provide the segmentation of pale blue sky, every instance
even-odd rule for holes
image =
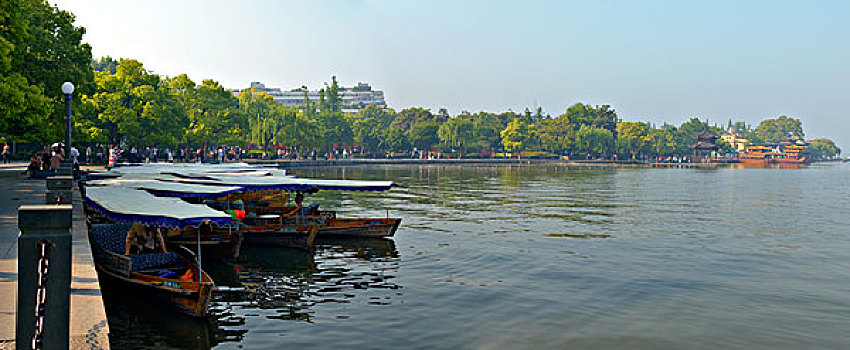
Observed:
[[[388,104],[397,109],[413,106],[432,108],[447,107],[453,115],[465,110],[518,111],[538,105],[554,116],[575,102],[613,105],[624,120],[679,123],[694,115],[724,124],[730,118],[752,122],[784,114],[802,119],[808,137],[833,137],[846,152],[850,152],[850,113],[844,103],[850,94],[850,2],[838,1],[405,1],[126,1],[60,0],[57,5],[76,14],[78,24],[88,28],[84,39],[92,45],[95,58],[104,55],[140,59],[147,68],[163,75],[187,74],[197,82],[210,77],[233,89],[245,87],[252,81],[261,81],[272,87],[292,88],[304,85],[315,89],[335,74],[344,86],[364,81],[385,92]]]

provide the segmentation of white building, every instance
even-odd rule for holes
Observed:
[[[344,110],[359,110],[364,108],[369,105],[376,105],[382,107],[386,107],[383,91],[373,90],[369,84],[360,82],[356,86],[348,88],[344,87],[339,87],[339,93],[341,100],[341,108]],[[278,102],[286,106],[299,106],[303,104],[305,98],[304,91],[300,88],[284,91],[279,88],[269,88],[259,82],[251,82],[250,88],[232,91],[237,94],[243,91],[248,91],[254,88],[258,91],[267,92]],[[320,99],[320,94],[318,90],[307,91],[307,98],[312,102],[316,102]]]

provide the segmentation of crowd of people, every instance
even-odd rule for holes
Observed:
[[[76,147],[72,146],[70,149],[70,153],[66,155],[65,145],[61,143],[55,143],[51,145],[46,145],[41,152],[35,151],[30,154],[29,164],[25,173],[32,177],[39,171],[53,171],[59,168],[64,159],[69,156],[71,157],[74,171],[79,169],[79,160],[80,154]]]

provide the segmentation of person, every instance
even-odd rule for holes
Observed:
[[[49,170],[50,164],[50,158],[51,158],[49,145],[45,145],[45,146],[42,152],[41,157],[42,170],[45,171]]]
[[[146,227],[142,224],[136,223],[135,222],[127,233],[125,241],[125,255],[136,254],[141,254],[144,248],[145,242],[147,238],[147,232]]]
[[[61,152],[54,152],[53,156],[50,159],[50,170],[55,170],[59,168],[61,163],[64,158]]]
[[[166,252],[166,248],[160,227],[148,227],[143,224],[135,223],[130,229],[127,234],[125,242],[125,255],[136,254],[145,254],[161,252]]]
[[[303,208],[303,200],[304,196],[302,192],[298,191],[300,192],[297,192],[294,199],[296,206],[283,214],[285,216],[294,216],[300,214]]]
[[[26,173],[31,178],[33,177],[34,173],[40,169],[41,169],[41,158],[38,153],[39,152],[33,152],[30,158],[30,162],[27,168]]]
[[[75,146],[71,146],[70,152],[70,156],[72,159],[72,164],[75,170],[79,170],[79,167],[78,158],[80,154],[78,150]]]
[[[143,253],[151,253],[166,252],[166,247],[164,239],[161,228],[153,226],[155,227],[147,227],[147,240],[144,245],[143,249]]]
[[[92,163],[92,158],[91,160],[92,152],[91,146],[87,146],[86,148],[85,155],[85,160],[87,165],[91,165]]]
[[[2,159],[4,164],[6,164],[10,163],[11,154],[10,147],[8,143],[9,142],[4,142],[4,145],[2,149]]]

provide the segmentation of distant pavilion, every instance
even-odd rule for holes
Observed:
[[[710,159],[711,152],[720,150],[716,143],[718,136],[710,132],[705,128],[704,131],[698,135],[692,137],[696,139],[696,143],[692,146],[693,152],[693,156],[695,160],[704,161],[706,158],[706,153]]]

